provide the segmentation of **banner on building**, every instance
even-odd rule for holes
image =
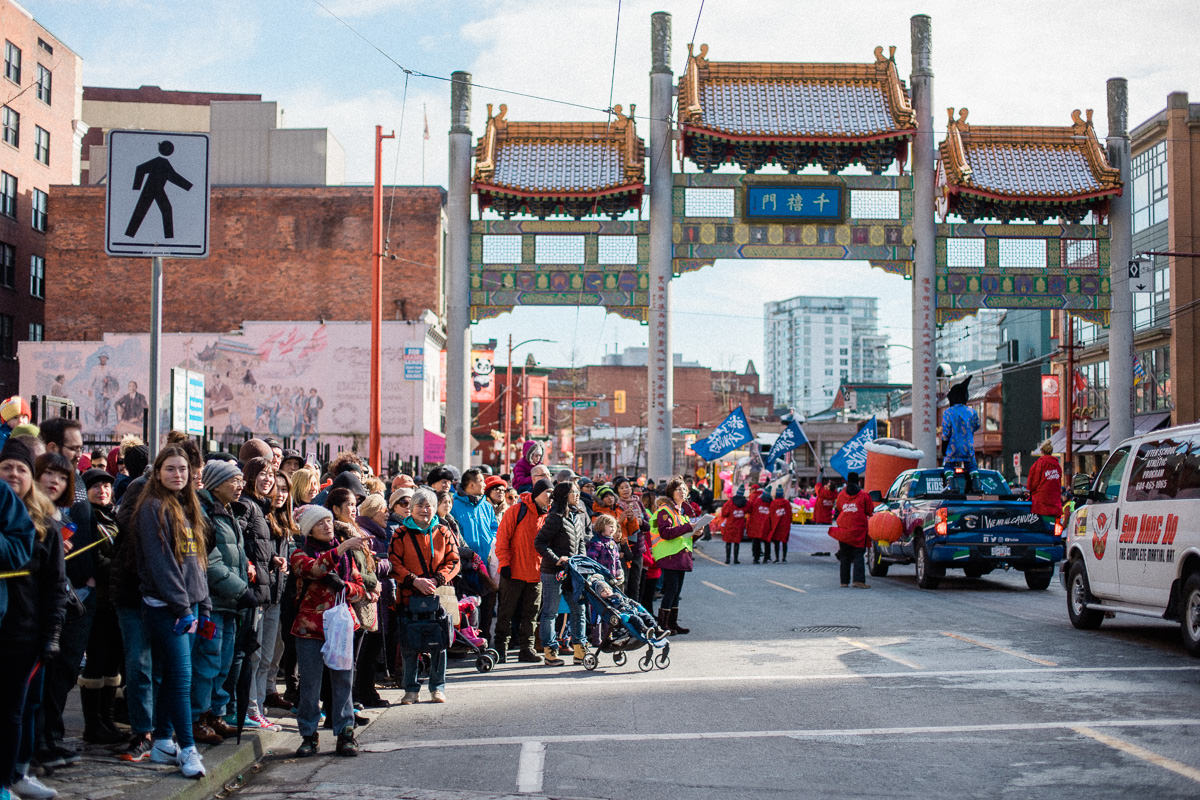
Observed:
[[[707,461],[712,461],[753,440],[745,414],[741,406],[737,406],[711,434],[691,446],[696,455]]]
[[[1060,378],[1056,375],[1042,375],[1041,379],[1042,397],[1042,421],[1057,421],[1060,417]]]
[[[859,430],[830,460],[830,466],[844,478],[851,472],[857,472],[861,476],[865,469],[867,456],[866,445],[877,437],[877,419],[872,416]]]
[[[793,420],[784,430],[775,441],[765,460],[767,469],[775,471],[776,462],[789,452],[808,441],[799,423]]]
[[[494,349],[471,349],[471,363],[470,361],[472,386],[471,403],[492,403],[495,399],[494,360]]]

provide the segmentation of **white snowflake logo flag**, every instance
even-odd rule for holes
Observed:
[[[867,457],[866,444],[874,440],[877,436],[877,423],[876,418],[872,416],[859,430],[830,460],[830,466],[845,478],[849,472],[862,473],[865,469]]]
[[[712,461],[754,439],[743,410],[740,405],[732,412],[725,419],[711,434],[692,445],[692,449],[695,453],[706,461]]]

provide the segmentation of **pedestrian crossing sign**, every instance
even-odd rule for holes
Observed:
[[[109,256],[162,256],[176,258],[203,258],[208,256],[209,224],[209,134],[132,130],[114,130],[109,133],[106,201],[105,250]]]

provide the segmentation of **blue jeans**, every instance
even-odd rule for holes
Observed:
[[[143,612],[154,662],[161,665],[162,681],[154,705],[154,728],[153,735],[156,740],[170,738],[173,727],[177,742],[181,748],[194,746],[191,709],[191,683],[192,673],[191,656],[194,634],[175,634],[173,630],[176,620],[175,615],[167,609],[144,606]]]
[[[554,648],[559,645],[554,623],[557,615],[564,585],[559,583],[555,574],[541,573],[542,594],[539,618],[539,634],[544,647]],[[568,630],[570,643],[581,644],[586,640],[582,605],[574,603],[568,595],[565,599],[568,608]]]
[[[324,641],[297,637],[295,641],[299,681],[299,696],[297,720],[300,734],[305,737],[315,734],[320,722],[320,705],[322,682],[325,666],[321,652]],[[352,698],[353,670],[328,670],[332,697],[331,712],[334,716],[332,726],[335,733],[339,734],[348,729],[352,731],[354,726]]]
[[[141,609],[117,606],[118,621],[124,646],[125,676],[126,683],[125,692],[131,729],[134,733],[149,734],[153,728],[153,714],[155,690],[161,680],[161,668],[155,671],[151,655],[150,644]]]
[[[193,669],[191,695],[192,717],[194,721],[207,711],[222,717],[230,698],[224,687],[233,658],[237,629],[237,615],[233,612],[215,612],[212,618],[216,631],[211,641],[196,636],[192,652],[192,663]]]
[[[401,654],[403,662],[402,685],[405,692],[418,692],[420,688],[420,682],[418,678],[418,652],[401,647]],[[441,649],[430,654],[430,664],[429,687],[430,692],[441,690],[445,688],[447,660],[447,650]]]

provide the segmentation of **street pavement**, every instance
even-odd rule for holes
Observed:
[[[510,663],[480,675],[467,660],[452,662],[445,705],[393,706],[359,734],[364,753],[355,759],[334,758],[328,735],[320,757],[300,761],[287,755],[298,741],[281,744],[259,773],[234,795],[239,798],[452,800],[516,795],[561,798],[672,799],[838,797],[1110,797],[1197,798],[1200,788],[1200,661],[1185,654],[1172,624],[1134,617],[1110,619],[1099,632],[1074,631],[1067,619],[1064,591],[1056,580],[1046,592],[1029,591],[1019,573],[997,572],[981,579],[949,576],[935,592],[917,589],[912,567],[893,566],[889,577],[870,579],[870,590],[841,589],[832,552],[836,544],[819,527],[794,525],[788,564],[752,565],[745,544],[739,566],[725,566],[721,542],[708,542],[685,584],[680,621],[693,631],[672,643],[669,669],[642,673],[632,659],[618,669],[606,655],[594,674],[570,665],[556,668]]]

